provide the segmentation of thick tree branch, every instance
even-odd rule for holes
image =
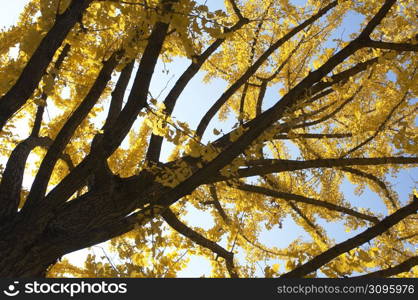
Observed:
[[[298,170],[312,168],[323,168],[342,167],[354,165],[375,165],[398,164],[418,164],[418,157],[382,157],[380,158],[357,158],[335,159],[319,159],[302,161],[290,160],[284,160],[268,159],[251,161],[246,164],[253,166],[253,167],[238,170],[238,177],[246,177],[281,172]]]
[[[240,19],[244,19],[243,15],[242,14],[235,1],[236,0],[228,0],[228,1],[231,5],[233,9],[233,10],[238,17]]]
[[[120,144],[128,133],[132,125],[135,121],[139,113],[147,104],[147,98],[150,84],[158,58],[160,54],[169,26],[167,23],[157,22],[154,26],[143,53],[133,85],[126,104],[119,115],[113,126],[109,128],[105,132],[103,140],[106,156],[110,156],[113,152]],[[171,7],[172,3],[170,1],[167,5],[166,10],[167,12]]]
[[[17,212],[18,205],[20,200],[20,194],[23,178],[24,171],[27,159],[30,153],[38,144],[38,137],[29,137],[29,138],[18,144],[10,156],[3,174],[0,187],[0,202],[1,204],[0,219],[2,219],[12,215]]]
[[[84,231],[72,234],[74,235],[52,233],[48,231],[38,239],[36,244],[30,249],[31,256],[32,258],[28,260],[23,260],[14,266],[14,273],[21,277],[33,277],[33,269],[41,268],[43,271],[49,266],[54,263],[62,256],[68,253],[81,249],[93,246],[106,241],[113,237],[119,236],[134,229],[137,222],[137,214],[132,215],[132,216],[116,220],[103,226],[93,228],[87,232]],[[5,269],[0,270],[0,277],[7,277],[12,271],[5,268]],[[43,254],[41,258],[39,252]]]
[[[45,108],[45,105],[38,105],[36,113],[34,122],[30,136],[39,136],[39,134],[42,122],[44,112]]]
[[[53,142],[49,137],[30,136],[25,140],[19,143],[12,152],[6,165],[6,167],[2,175],[2,179],[0,185],[0,220],[10,217],[16,213],[19,204],[24,172],[27,159],[31,151],[36,147],[43,147],[47,150]],[[75,167],[74,166],[69,155],[63,153],[60,157],[67,165],[70,170]]]
[[[24,207],[23,210],[27,209],[44,197],[49,180],[57,160],[70,140],[73,134],[81,122],[83,121],[99,99],[109,80],[111,79],[111,75],[117,64],[120,53],[114,53],[103,65],[101,71],[87,94],[81,103],[66,122],[59,132],[44,158],[36,176]]]
[[[418,51],[418,44],[400,43],[383,42],[379,41],[369,40],[366,42],[366,46],[368,47],[382,49],[390,50],[403,51],[414,51],[414,52]]]
[[[29,60],[16,82],[10,90],[0,98],[0,132],[8,119],[28,100],[36,88],[56,52],[61,45],[67,35],[81,17],[83,13],[93,0],[83,0],[81,1],[73,0],[68,8],[63,14],[58,16],[52,27],[42,40],[36,50],[31,56]]]
[[[123,100],[125,93],[127,87],[132,73],[135,61],[131,61],[125,66],[121,72],[115,87],[111,95],[111,101],[107,118],[103,127],[103,130],[108,130],[115,122],[122,108]]]
[[[0,184],[0,201],[1,205],[0,214],[0,219],[13,216],[17,211],[20,199],[20,192],[22,185],[26,161],[31,151],[37,146],[46,146],[47,149],[53,142],[47,137],[38,137],[45,108],[45,105],[38,105],[33,126],[30,136],[25,140],[19,143],[13,151],[7,163],[5,171],[2,175],[2,180]],[[61,52],[54,65],[55,70],[60,69],[63,62],[69,53],[71,46],[67,43]],[[46,101],[48,95],[42,92],[41,101]],[[56,74],[52,74],[52,78],[56,78]],[[71,159],[68,160],[71,162],[71,168],[72,164]]]
[[[189,66],[182,74],[176,82],[164,100],[165,110],[164,112],[168,115],[171,115],[179,97],[187,85],[196,74],[200,70],[202,66],[207,60],[220,46],[225,40],[225,38],[218,38],[201,54],[197,57],[194,60]],[[158,161],[160,156],[161,148],[163,140],[163,137],[155,135],[151,135],[150,144],[147,152],[146,159],[153,161]],[[250,21],[247,19],[240,19],[235,25],[225,31],[225,33],[234,32],[238,30]]]
[[[281,278],[301,278],[315,271],[340,255],[363,244],[380,235],[410,215],[415,214],[418,209],[418,198],[414,196],[413,201],[405,207],[403,207],[387,217],[377,224],[352,238],[338,244],[312,259],[306,263],[281,276]]]
[[[359,39],[368,39],[370,35],[376,27],[380,24],[383,19],[387,14],[392,7],[396,2],[396,0],[386,0],[385,2],[379,10],[367,24],[365,28],[364,28],[359,36]]]
[[[165,39],[169,25],[158,21],[154,26],[142,56],[134,81],[133,85],[126,104],[118,116],[114,124],[105,131],[103,137],[96,139],[96,150],[91,152],[87,157],[48,194],[46,201],[54,205],[57,205],[70,197],[85,181],[85,180],[94,169],[99,155],[102,159],[111,155],[121,143],[127,134],[142,108],[146,106],[146,102],[150,83],[155,67]],[[171,8],[172,2],[170,1],[165,6],[166,12]]]
[[[389,267],[389,268],[377,271],[363,275],[352,277],[353,278],[385,278],[397,275],[401,273],[408,272],[414,267],[418,265],[418,256],[414,256],[397,265],[393,267]]]

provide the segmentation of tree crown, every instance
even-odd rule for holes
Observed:
[[[338,277],[367,273],[371,276],[417,276],[417,253],[411,247],[417,240],[417,196],[400,197],[399,188],[388,177],[418,164],[418,139],[415,119],[417,106],[416,18],[411,0],[351,1],[226,0],[222,9],[194,0],[32,0],[25,8],[17,25],[0,32],[0,128],[2,171],[0,187],[0,231],[6,232],[4,242],[6,246],[21,237],[14,254],[4,261],[0,274],[28,275],[49,272],[49,276],[111,276],[172,277],[185,268],[192,255],[208,258],[212,265],[212,276],[248,277],[257,275],[291,277],[320,276]],[[188,110],[187,88],[197,77],[210,86],[217,79],[226,84],[225,91],[211,93],[202,115]],[[295,239],[284,248],[263,243],[263,233],[282,228],[290,219],[307,234]],[[373,211],[373,205],[355,205],[347,195],[346,179],[356,186],[359,193],[366,188],[374,192],[385,207],[385,211]],[[110,240],[103,256],[89,254],[82,269],[66,260],[56,263],[60,256]],[[334,222],[359,233],[350,239],[336,244],[330,224]],[[189,216],[196,210],[210,218],[212,224],[206,226]],[[153,91],[153,84],[172,75],[170,81],[161,83],[162,91]],[[178,60],[189,65],[178,71]],[[196,91],[194,102],[202,101]]]

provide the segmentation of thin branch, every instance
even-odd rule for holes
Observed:
[[[405,236],[399,238],[400,241],[402,241],[414,238],[414,237],[418,236],[418,233],[415,233]]]
[[[229,224],[230,222],[230,220],[222,206],[219,200],[219,198],[217,192],[216,187],[214,184],[210,184],[209,186],[209,190],[213,199],[213,204],[215,208],[218,212],[224,221],[225,223]]]
[[[349,78],[366,70],[371,66],[378,62],[378,57],[376,57],[363,62],[359,63],[350,68],[333,75],[326,81],[321,81],[315,84],[306,92],[310,95],[315,95],[323,90],[332,86],[336,84],[342,84],[348,81]]]
[[[328,244],[325,237],[323,235],[319,230],[317,225],[312,222],[301,209],[299,209],[297,205],[292,201],[289,201],[288,203],[289,205],[303,220],[315,233],[320,239],[324,244]]]
[[[383,130],[386,124],[390,119],[399,106],[404,102],[408,94],[408,92],[406,92],[402,98],[390,111],[384,120],[379,126],[373,135],[372,135],[368,138],[356,146],[346,152],[340,156],[342,158],[347,156],[352,153],[356,151],[371,141]]]
[[[45,109],[46,103],[48,96],[45,92],[42,92],[40,99],[41,104],[39,105],[38,106],[32,131],[30,135],[33,136],[38,136],[41,126],[43,115]],[[54,68],[57,72],[60,69],[71,48],[71,45],[67,43],[63,48],[59,56],[54,64]],[[51,76],[54,80],[57,76],[57,75],[54,71],[51,75]]]
[[[263,81],[260,87],[257,99],[256,106],[256,116],[259,116],[262,112],[262,108],[263,102],[267,89],[268,81]]]
[[[239,19],[244,19],[243,15],[242,14],[235,1],[236,0],[228,0],[228,1],[231,5],[235,13]]]
[[[215,253],[219,256],[224,258],[229,273],[232,278],[237,278],[238,276],[234,266],[233,259],[234,254],[228,251],[213,241],[209,240],[180,221],[176,216],[170,209],[166,209],[161,215],[167,223],[171,227],[181,234],[190,239],[197,244],[201,246],[210,250]]]
[[[291,139],[295,138],[312,139],[330,139],[337,138],[335,139],[343,138],[352,137],[352,133],[339,133],[331,134],[333,133],[328,134],[324,134],[304,133],[298,133],[291,137],[290,137],[286,134],[278,134],[274,136],[274,139]]]
[[[239,109],[238,119],[240,124],[242,125],[244,122],[245,101],[245,97],[246,98],[249,86],[249,84],[247,83],[245,83],[243,88],[243,92],[242,92],[240,100]]]
[[[340,169],[345,172],[348,172],[360,177],[365,178],[373,182],[379,186],[384,192],[387,198],[388,198],[392,205],[395,210],[398,206],[395,200],[392,196],[388,188],[385,183],[376,176],[373,175],[357,169],[348,167],[344,167]]]
[[[285,43],[298,33],[313,23],[324,15],[338,4],[338,1],[334,1],[319,11],[314,15],[301,24],[297,26],[290,31],[268,48],[247,71],[224,92],[219,99],[217,99],[201,120],[196,130],[196,136],[202,137],[208,125],[211,120],[219,110],[234,93],[252,76],[267,59],[270,55]]]
[[[310,87],[302,98],[306,98],[306,95],[315,95],[305,102],[306,104],[311,103],[328,95],[333,92],[333,88],[325,89],[327,88],[332,86],[332,85],[345,83],[351,77],[365,70],[370,66],[379,61],[377,57],[367,61],[359,63],[352,67],[346,70],[331,76],[329,81],[322,81]],[[327,115],[317,120],[309,122],[296,125],[292,125],[291,128],[301,128],[315,125],[325,121],[331,118],[344,108],[348,103],[352,101],[355,97],[362,89],[360,86],[351,97],[347,99],[338,107],[334,111]],[[243,125],[246,127],[250,127],[253,123],[257,122],[257,118],[256,118]],[[261,101],[258,101],[257,106],[258,116],[261,112]],[[227,135],[226,135],[216,142],[221,144],[221,141],[228,139]],[[320,112],[326,108],[321,108],[315,112],[308,115],[314,115]],[[264,96],[265,90],[260,91],[259,99]],[[287,130],[285,125],[281,125]],[[322,90],[327,89],[324,91]]]
[[[266,17],[274,1],[270,1],[270,2],[264,13],[262,18],[258,24],[254,34],[254,38],[252,42],[250,50],[251,54],[248,60],[250,66],[252,65],[256,52],[256,46],[259,39],[259,35],[263,25],[265,17]],[[249,86],[249,82],[247,81],[244,86],[240,101],[239,112],[239,121],[242,126],[243,122],[244,124],[245,100]],[[261,109],[261,104],[263,100],[265,92],[267,86],[267,82],[263,82],[259,95],[257,106]],[[240,12],[234,0],[229,0],[233,6],[234,10]]]
[[[354,95],[348,98],[344,101],[336,108],[333,111],[326,115],[316,120],[308,122],[304,122],[296,125],[289,126],[290,128],[295,129],[308,127],[316,125],[328,120],[333,117],[339,112],[348,104],[353,101],[360,90],[360,88]]]
[[[250,185],[246,184],[242,184],[237,186],[238,189],[249,192],[263,195],[276,198],[304,203],[321,207],[325,208],[332,211],[337,211],[347,215],[349,215],[374,223],[378,223],[379,219],[376,217],[361,213],[352,209],[337,205],[329,202],[291,193],[287,193],[274,190],[259,186]]]
[[[280,73],[284,67],[288,64],[291,58],[296,52],[302,44],[303,42],[303,38],[302,38],[297,45],[289,54],[286,58],[280,65],[269,77],[265,78],[258,77],[256,78],[262,81],[259,92],[256,104],[256,116],[260,115],[262,111],[262,106],[267,88],[268,83],[275,79]]]

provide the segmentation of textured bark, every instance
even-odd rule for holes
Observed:
[[[41,199],[46,187],[36,185],[32,199],[15,221],[7,223],[4,227],[0,228],[0,252],[2,256],[0,260],[0,276],[36,276],[27,267],[31,265],[27,261],[38,261],[38,265],[43,263],[36,245],[41,237],[50,234],[46,227],[56,216],[59,209],[72,194],[85,182],[87,177],[95,171],[99,158],[110,155],[123,139],[136,117],[139,111],[145,104],[149,83],[167,31],[168,24],[162,23],[157,23],[156,27],[151,35],[143,56],[137,76],[127,104],[117,120],[112,132],[108,135],[107,150],[105,154],[101,141],[95,151],[89,156],[70,173],[73,177],[68,178],[64,183],[64,188],[46,199]],[[90,105],[93,101],[84,102],[79,108],[81,114],[73,114],[75,119],[70,122],[71,128],[79,124],[79,119],[84,119],[83,114],[91,110]],[[108,215],[106,219],[116,215],[122,217],[127,215],[117,211],[102,210],[101,217]],[[67,219],[82,225],[81,219],[86,220],[82,215],[78,215],[78,221],[73,218],[70,211]],[[66,145],[68,136],[64,131],[63,138],[55,144],[59,146]],[[136,203],[131,201],[131,205],[127,206],[131,211],[136,207]],[[50,150],[53,159],[46,161],[51,164],[57,153]],[[127,200],[131,200],[133,196],[122,193]],[[75,243],[80,246],[76,239],[71,239],[70,243]],[[44,181],[45,177],[39,177],[39,181]],[[113,200],[105,194],[107,201]],[[92,100],[96,93],[92,91]],[[106,240],[112,237],[106,234]],[[51,253],[49,261],[54,258]],[[84,238],[78,241],[87,242]],[[9,245],[17,245],[12,249]],[[27,252],[28,248],[34,251]],[[27,228],[33,228],[29,232]],[[37,201],[39,205],[34,205]],[[99,203],[91,201],[95,204]]]
[[[43,141],[40,140],[46,138],[30,137],[29,138],[18,144],[10,156],[2,177],[0,188],[0,219],[2,222],[6,221],[17,212],[18,205],[20,200],[20,195],[25,167],[27,159],[31,151]]]

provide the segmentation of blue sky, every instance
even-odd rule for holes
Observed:
[[[3,1],[2,5],[2,9],[0,11],[0,28],[3,27],[8,27],[8,26],[16,24],[19,14],[20,10],[21,11],[28,1],[26,0],[14,0],[12,1]]]
[[[190,83],[183,93],[174,111],[174,116],[179,120],[188,120],[190,127],[195,129],[200,119],[206,111],[224,90],[227,85],[223,80],[213,80],[208,84],[202,83],[203,73],[199,73]],[[184,69],[188,66],[189,62],[183,59],[175,58],[172,63],[166,64],[166,68],[170,70],[169,74],[163,73],[164,67],[162,63],[158,63],[151,86],[152,95],[162,94],[159,100],[163,100],[164,96]],[[270,231],[263,232],[261,239],[268,246],[285,247],[297,237],[309,238],[305,232],[288,217],[285,221],[281,230],[277,227]],[[354,194],[354,186],[345,180],[342,187],[346,197],[351,203],[353,207],[363,207],[368,208],[383,215],[387,214],[386,208],[378,196],[367,188],[360,196]],[[401,200],[404,204],[412,190],[416,185],[418,178],[418,172],[416,168],[401,171],[396,178],[389,179],[399,194]],[[15,24],[19,13],[28,0],[15,0],[11,1],[3,1],[0,13],[0,27],[9,26]],[[197,258],[192,258],[190,266],[179,274],[183,276],[193,276],[210,275],[210,266],[207,261]],[[326,227],[336,242],[340,242],[357,233],[355,232],[346,233],[342,223],[327,224],[323,221],[318,223]],[[359,27],[361,19],[357,14],[350,14],[343,23],[344,31],[335,32],[335,37],[340,37],[342,32],[346,38],[351,32],[355,32]],[[211,220],[210,216],[204,212],[193,211],[188,218],[191,225],[210,224]],[[212,127],[221,128],[225,131],[232,126],[233,122],[221,123],[215,119],[208,129],[204,139],[213,139]],[[266,102],[269,106],[278,100],[278,86],[274,86],[268,89],[266,96]],[[213,9],[224,9],[223,0],[211,0],[206,2]],[[162,157],[163,161],[167,156],[171,147],[165,142]],[[79,255],[73,256],[77,261],[83,256]],[[169,81],[168,87],[164,91],[167,81]]]

